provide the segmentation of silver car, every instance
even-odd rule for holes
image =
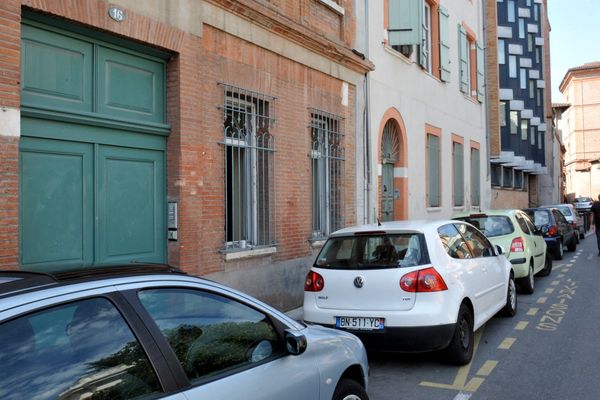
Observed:
[[[578,197],[574,199],[573,204],[577,211],[585,212],[590,210],[592,206],[593,202],[592,198],[588,197]]]
[[[18,271],[0,273],[0,398],[4,400],[40,399],[167,399],[171,400],[220,399],[303,399],[366,400],[368,369],[366,352],[361,342],[352,334],[316,326],[307,326],[244,294],[213,282],[190,276],[165,266],[136,266],[58,273],[52,275]]]

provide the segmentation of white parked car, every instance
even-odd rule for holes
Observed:
[[[475,331],[501,310],[508,316],[515,316],[517,305],[516,290],[511,266],[499,247],[494,247],[479,230],[464,221],[399,221],[343,229],[330,235],[307,276],[304,291],[304,320],[308,322],[350,331],[360,337],[369,349],[416,352],[445,349],[448,361],[460,365],[469,363],[472,357]]]

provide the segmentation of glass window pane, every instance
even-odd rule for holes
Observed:
[[[524,39],[525,37],[525,30],[524,19],[520,18],[519,19],[518,23],[519,33],[519,38]]]
[[[510,111],[510,132],[511,134],[515,134],[517,133],[518,125],[518,119],[519,119],[518,115],[518,111]]]
[[[508,14],[508,22],[515,22],[515,3],[513,0],[509,0],[508,2],[507,0]]]
[[[497,164],[492,164],[491,167],[491,182],[493,186],[500,186],[501,184],[502,176],[501,165]]]
[[[527,140],[528,132],[528,122],[526,119],[522,119],[521,122],[521,139],[523,140]]]
[[[513,55],[509,56],[509,77],[512,78],[516,78],[517,76],[517,71],[516,56],[511,56]]]
[[[454,224],[448,224],[438,228],[438,234],[444,248],[449,256],[453,258],[462,259],[473,258],[468,247],[463,238],[457,229]]]
[[[465,225],[460,225],[460,227],[464,227],[464,230],[460,230],[474,258],[483,257],[488,257],[494,255],[492,248],[492,246],[486,238],[480,232],[473,228],[469,226]]]
[[[520,70],[520,88],[523,89],[527,89],[527,80],[526,69],[522,68]]]
[[[505,187],[509,187],[509,188],[513,186],[513,169],[509,167],[504,167],[502,168],[503,172],[503,177],[502,186]]]
[[[144,290],[139,293],[139,299],[166,338],[190,380],[194,381],[230,371],[240,367],[245,367],[283,354],[282,344],[274,327],[266,315],[239,302],[213,293],[189,289],[164,288]]]
[[[506,126],[507,121],[506,112],[506,102],[502,101],[501,100],[499,108],[500,120],[500,125],[501,127]]]
[[[505,41],[500,39],[498,41],[498,63],[501,64],[505,64]]]
[[[535,97],[535,81],[531,79],[529,81],[529,91],[530,99],[534,99]]]
[[[155,373],[145,353],[119,312],[109,301],[103,298],[96,298],[66,304],[37,312],[0,324],[0,366],[0,398],[5,400],[40,399],[138,399],[153,397],[162,391]]]

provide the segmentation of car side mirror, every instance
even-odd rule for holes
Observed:
[[[498,257],[499,256],[504,254],[504,250],[502,246],[501,245],[497,245],[495,246]]]
[[[289,329],[285,331],[285,336],[286,348],[289,354],[296,355],[301,355],[306,350],[307,346],[307,340],[305,336],[297,332]]]

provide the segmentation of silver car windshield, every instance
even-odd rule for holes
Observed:
[[[404,234],[391,234],[361,235],[331,238],[327,241],[316,260],[315,266],[319,268],[342,269],[377,269],[411,267],[430,263],[423,234],[417,233],[406,233]]]

